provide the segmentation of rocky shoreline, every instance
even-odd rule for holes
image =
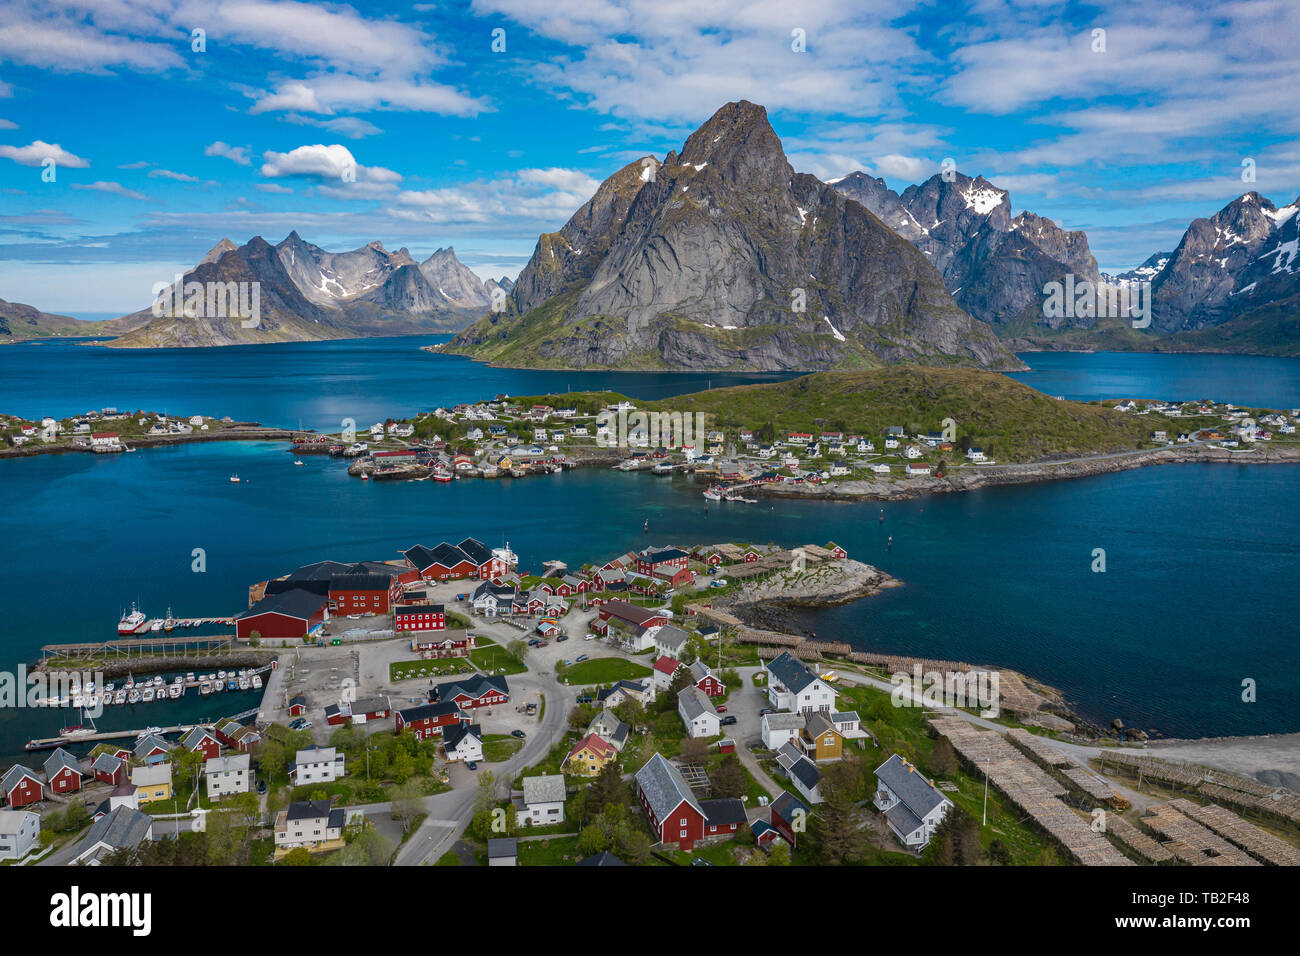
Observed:
[[[904,500],[926,495],[969,491],[989,487],[1071,479],[1167,464],[1300,464],[1300,447],[1256,446],[1248,451],[1236,451],[1215,446],[1198,445],[1153,449],[1108,457],[1057,462],[1047,461],[1004,465],[968,466],[940,477],[920,477],[897,481],[852,480],[826,484],[767,484],[751,489],[757,494],[768,497],[851,501],[856,500]]]
[[[260,441],[291,440],[315,436],[313,432],[254,425],[238,427],[223,430],[177,435],[129,437],[123,443],[133,449],[137,449],[206,442],[255,440]],[[64,444],[29,444],[11,448],[0,448],[0,458],[20,458],[54,454],[100,454],[88,448]],[[111,452],[110,454],[119,454],[124,452]]]

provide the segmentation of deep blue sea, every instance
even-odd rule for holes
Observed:
[[[137,600],[150,615],[225,615],[244,608],[248,585],[313,560],[396,557],[400,548],[474,535],[493,545],[507,539],[529,568],[552,556],[576,564],[656,542],[773,541],[786,545],[833,540],[904,581],[904,587],[803,620],[818,635],[873,649],[1006,665],[1056,685],[1086,716],[1184,737],[1300,730],[1300,658],[1294,592],[1300,580],[1300,467],[1181,465],[888,504],[881,524],[878,503],[783,502],[705,507],[697,486],[684,479],[590,470],[518,480],[403,483],[361,482],[348,478],[340,463],[308,456],[298,469],[282,445],[227,441],[111,456],[64,455],[0,462],[0,567],[25,597],[8,601],[0,643],[4,669],[34,658],[41,643],[111,639],[121,607]],[[341,417],[369,420],[497,394],[609,387],[640,397],[658,397],[755,377],[510,371],[419,352],[413,339],[223,349],[122,352],[59,345],[0,348],[0,410],[59,415],[105,405],[160,408],[333,428]],[[1300,406],[1300,361],[1214,356],[1030,354],[1031,371],[1017,376],[1048,393],[1075,396],[1211,397],[1244,405]],[[64,714],[0,711],[0,760],[17,754],[28,736],[55,732]],[[156,706],[146,723],[195,716],[169,707],[201,708],[197,700]],[[1241,681],[1258,682],[1258,702],[1241,703]],[[1107,572],[1091,572],[1095,548],[1106,550]],[[206,572],[190,570],[195,547],[206,551]],[[1110,384],[1094,388],[1089,364]],[[109,709],[100,726],[127,717]]]

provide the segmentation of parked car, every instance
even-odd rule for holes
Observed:
[[[540,645],[540,641],[534,638],[527,641],[527,645],[530,647],[537,647]]]
[[[725,587],[728,582],[723,578],[719,578],[709,583],[710,587],[717,588]]]
[[[759,712],[760,717],[768,715],[774,713],[773,709],[769,707],[763,707]]]
[[[593,633],[588,633],[584,638],[585,641],[591,641],[596,639],[597,635]]]
[[[526,735],[524,731],[519,729],[511,731],[511,736],[521,739],[525,739]]]
[[[589,655],[585,654],[579,655],[576,659],[577,662],[581,662],[585,661],[589,659]]]
[[[717,713],[726,713],[728,709],[726,705],[721,705],[716,708]]]
[[[266,782],[259,777],[256,782],[256,790],[259,795],[264,795],[267,790]]]
[[[568,639],[568,635],[564,634],[559,634],[561,635],[556,636],[555,640],[557,643],[569,640]]]
[[[720,726],[727,726],[737,723],[737,717],[733,715],[728,715],[720,718]]]
[[[566,659],[562,659],[561,664],[566,667],[573,665],[573,661]]]
[[[576,696],[576,702],[580,704],[593,702],[594,698],[589,695],[584,694]]]
[[[466,761],[466,767],[471,771],[477,771],[477,763],[474,761]]]

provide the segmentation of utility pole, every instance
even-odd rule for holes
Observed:
[[[985,772],[985,780],[983,801],[982,826],[986,825],[987,821],[987,803],[988,781],[988,768],[986,763]]]

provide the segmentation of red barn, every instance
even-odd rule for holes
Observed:
[[[477,578],[479,574],[479,566],[472,559],[457,547],[444,542],[431,549],[419,545],[403,553],[405,558],[424,580],[447,580],[465,578]]]
[[[20,765],[14,764],[0,781],[0,788],[10,808],[15,809],[44,800],[43,786],[36,772]]]
[[[830,552],[835,559],[843,559],[847,557],[847,551],[833,542],[831,542],[826,545],[826,549]]]
[[[657,580],[668,582],[673,588],[684,587],[694,582],[694,573],[687,568],[664,568],[653,572],[653,577]]]
[[[443,630],[446,626],[445,610],[443,604],[435,605],[418,605],[395,608],[395,631],[400,632],[438,630]]]
[[[689,666],[694,684],[697,688],[709,697],[722,697],[726,692],[725,684],[701,661],[697,660]]]
[[[704,839],[705,813],[679,770],[656,752],[635,775],[639,801],[648,818],[651,828],[659,837],[658,842],[665,845],[676,845],[683,850],[692,850],[696,842]]]
[[[43,764],[47,784],[54,794],[70,793],[82,789],[82,775],[76,758],[68,751],[58,747]]]
[[[464,718],[459,707],[453,702],[427,704],[398,710],[395,714],[395,732],[399,735],[409,729],[417,738],[424,739],[442,735],[446,727],[462,722]]]
[[[303,695],[297,695],[290,699],[288,714],[291,717],[303,716],[306,712],[308,704],[307,698]]]
[[[266,596],[236,618],[237,636],[241,639],[298,639],[305,638],[321,627],[328,618],[328,597],[303,589],[296,588],[280,593]]]
[[[661,626],[667,625],[668,619],[658,612],[620,600],[611,600],[599,611],[600,621],[607,622],[614,620],[635,628]]]

